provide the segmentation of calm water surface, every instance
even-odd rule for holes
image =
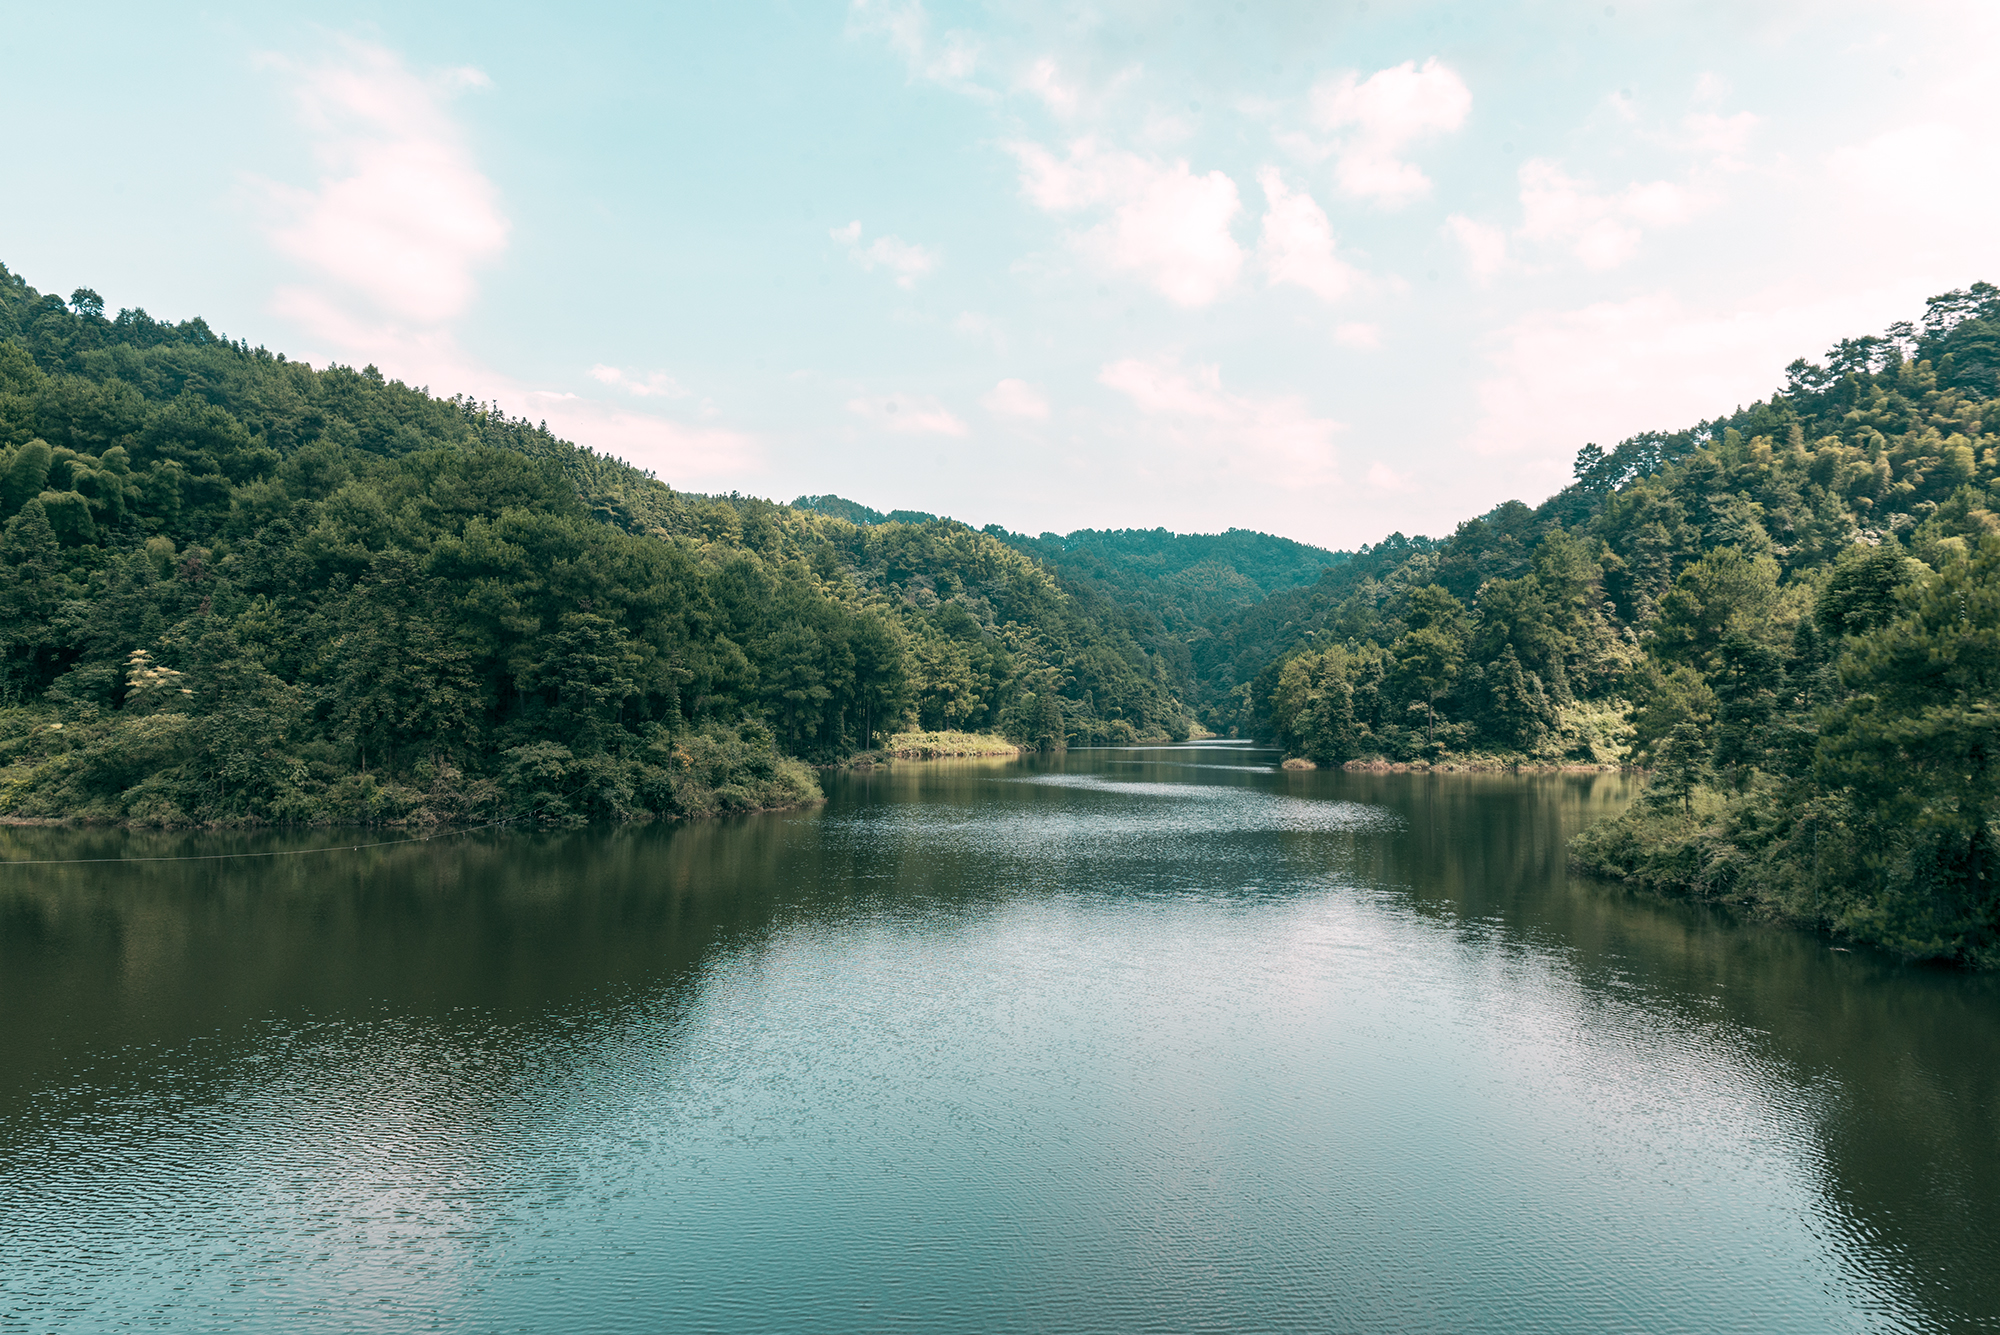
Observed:
[[[1907,1331],[2000,1329],[2000,994],[1992,980],[1916,969],[1567,877],[1563,841],[1631,797],[1623,778],[1280,774],[1246,748],[1078,751],[1058,760],[918,765],[830,779],[824,808],[699,825],[494,836],[260,860],[0,867],[0,1329],[763,1331]],[[332,839],[0,831],[0,857],[80,858],[291,849]]]

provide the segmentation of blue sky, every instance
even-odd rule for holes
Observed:
[[[1560,486],[1580,445],[1697,420],[1767,394],[1792,358],[1916,314],[1925,295],[1998,276],[2000,10],[1972,4],[1638,3],[762,3],[720,6],[346,5],[337,21],[276,5],[9,7],[10,75],[0,93],[16,158],[0,219],[0,259],[44,291],[94,286],[110,305],[185,317],[316,362],[369,363],[440,393],[471,392],[693,490],[838,494],[1033,532],[1083,527],[1258,528],[1337,547],[1450,526],[1511,496],[1535,501]]]

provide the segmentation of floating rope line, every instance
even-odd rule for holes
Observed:
[[[434,834],[355,845],[331,845],[322,847],[255,852],[57,859],[0,859],[0,866],[97,864],[104,863],[136,863],[269,858],[362,850],[430,841],[434,838],[445,838],[513,823],[518,817],[510,817],[480,825]]]

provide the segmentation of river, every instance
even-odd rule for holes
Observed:
[[[2000,1329],[2000,987],[1569,876],[1566,837],[1631,799],[1626,777],[1284,773],[1252,748],[1211,744],[988,762],[939,762],[828,776],[823,807],[703,823],[538,833],[484,832],[357,850],[389,835],[0,830],[6,859],[175,858],[0,867],[0,1329],[255,1331],[1907,1331]]]

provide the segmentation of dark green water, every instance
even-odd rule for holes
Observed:
[[[1077,752],[1055,762],[938,764],[830,779],[823,809],[689,826],[460,838],[398,848],[257,860],[0,868],[0,1329],[716,1331],[1823,1331],[2000,1329],[2000,992],[1991,980],[1914,969],[1566,877],[1564,839],[1630,797],[1624,778],[1275,774],[1242,748]],[[0,831],[0,856],[77,858],[293,848],[319,839]]]

